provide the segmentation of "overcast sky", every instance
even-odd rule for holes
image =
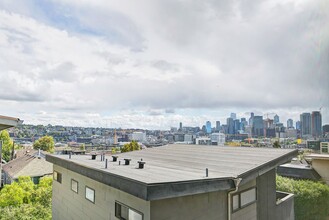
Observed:
[[[26,0],[22,1],[0,0],[0,115],[19,117],[27,124],[55,124],[85,126],[156,128],[167,129],[171,126],[177,126],[181,120],[185,126],[201,126],[209,119],[213,124],[219,119],[224,125],[230,112],[236,112],[239,117],[249,117],[250,111],[259,115],[269,113],[268,117],[273,118],[273,113],[277,113],[285,124],[288,118],[299,119],[299,113],[322,109],[323,123],[329,123],[329,2],[325,0],[256,0],[252,1],[236,0],[146,0],[130,1],[98,0],[64,0],[50,1]]]

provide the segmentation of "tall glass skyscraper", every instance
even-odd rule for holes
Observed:
[[[253,126],[252,128],[253,132],[253,136],[257,136],[259,137],[264,136],[264,129],[263,116],[254,116],[253,121]]]
[[[230,134],[234,134],[234,122],[233,118],[229,117],[231,118],[227,118],[227,133]]]
[[[313,137],[320,137],[322,134],[322,120],[321,113],[318,111],[313,111],[311,117],[311,132]]]
[[[211,128],[211,123],[212,122],[208,121],[206,123],[206,131],[209,135],[210,134],[212,129]]]
[[[301,129],[301,135],[303,136],[310,135],[311,133],[311,114],[309,113],[303,113],[300,115]]]

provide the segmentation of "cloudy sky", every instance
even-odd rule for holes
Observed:
[[[239,117],[249,116],[251,111],[259,115],[277,113],[284,123],[289,117],[296,121],[302,112],[322,109],[323,123],[329,123],[329,2],[325,0],[257,0],[253,1],[235,0],[146,0],[130,1],[98,0],[26,0],[22,1],[0,0],[0,114],[22,118],[26,124],[57,124],[83,126],[158,128],[167,129],[171,126],[177,126],[181,120],[185,126],[201,126],[209,119],[213,124],[217,119],[224,123],[231,112],[236,112]]]

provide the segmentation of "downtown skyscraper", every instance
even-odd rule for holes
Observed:
[[[318,111],[313,111],[311,115],[311,132],[313,137],[320,137],[322,134],[322,117],[320,112]]]

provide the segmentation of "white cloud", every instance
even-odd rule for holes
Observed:
[[[70,120],[73,113],[85,123],[92,123],[84,119],[85,112],[96,112],[101,115],[94,120],[101,124],[103,118],[113,114],[110,119],[129,125],[156,127],[158,124],[169,125],[164,121],[179,120],[176,115],[190,109],[196,113],[181,119],[189,122],[188,117],[196,117],[199,124],[206,118],[226,117],[227,113],[234,109],[238,112],[259,109],[264,112],[278,111],[287,113],[293,109],[305,109],[316,110],[321,106],[329,108],[328,86],[324,82],[329,81],[329,28],[329,14],[323,9],[329,6],[320,0],[316,1],[256,1],[247,4],[243,1],[143,1],[124,3],[117,1],[72,1],[62,0],[39,4],[30,0],[17,6],[10,1],[0,2],[0,78],[4,85],[0,89],[0,103],[6,103],[3,111],[16,114],[18,107],[24,109],[28,117],[33,117],[34,112],[45,111],[49,119],[63,123]],[[144,112],[134,116],[121,113],[130,109]],[[205,118],[198,118],[197,109],[206,109]],[[218,110],[218,116],[211,115],[213,109]],[[166,109],[176,113],[165,115]],[[66,119],[59,119],[64,113],[68,115]],[[43,12],[42,7],[47,7],[48,14]],[[324,116],[325,120],[329,123],[329,116]],[[297,111],[293,117],[299,117]],[[30,121],[36,122],[37,118]]]

